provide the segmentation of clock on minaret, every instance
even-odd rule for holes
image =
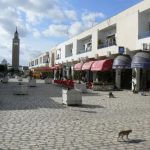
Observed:
[[[13,40],[12,45],[12,67],[16,70],[20,69],[19,68],[19,58],[20,44],[19,34],[18,33],[17,28],[16,27],[16,31],[15,31]]]
[[[17,42],[15,42],[14,45],[19,45],[19,43]]]

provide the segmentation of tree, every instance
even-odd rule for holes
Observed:
[[[4,74],[4,77],[7,73],[7,65],[0,65],[0,72]]]
[[[7,69],[5,65],[0,65],[0,72],[5,72]]]

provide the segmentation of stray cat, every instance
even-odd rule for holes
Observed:
[[[123,138],[126,134],[126,137],[129,141],[128,136],[132,131],[133,130],[124,130],[119,132],[117,142],[118,140],[121,136],[122,140],[125,140]]]
[[[109,92],[109,98],[115,98],[114,94],[111,92]]]

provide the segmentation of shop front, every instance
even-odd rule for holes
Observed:
[[[94,62],[95,61],[91,61],[84,63],[82,67],[83,75],[85,82],[92,82],[93,80],[93,72],[91,71],[91,67]]]
[[[50,67],[36,67],[38,68],[34,68],[33,75],[34,78],[40,79],[44,79],[48,77],[54,78],[53,77],[53,69]]]
[[[91,70],[93,73],[93,90],[113,90],[114,88],[114,77],[115,75],[113,70],[112,69],[113,59],[107,59],[103,60],[99,60],[95,61],[92,65]]]
[[[150,89],[150,52],[144,51],[140,51],[142,52],[139,52],[134,56],[132,60],[131,67],[133,69],[132,74],[133,75],[132,82],[132,90],[139,91],[145,91]]]
[[[116,74],[115,79],[115,85],[117,89],[131,89],[132,77],[131,61],[131,59],[129,55],[121,55],[117,56],[114,60],[112,68],[115,69]]]

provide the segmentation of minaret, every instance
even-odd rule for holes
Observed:
[[[20,69],[19,68],[19,57],[20,43],[19,35],[17,30],[17,26],[16,28],[16,32],[15,30],[12,46],[12,67],[16,70]]]

